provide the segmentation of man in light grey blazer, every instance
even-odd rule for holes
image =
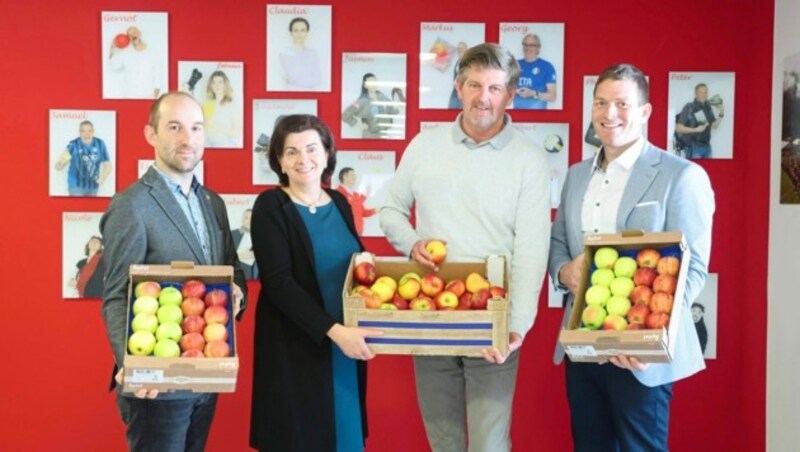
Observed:
[[[126,346],[127,300],[130,264],[167,264],[175,260],[188,260],[200,265],[232,265],[234,269],[234,312],[238,315],[244,307],[245,278],[239,267],[224,203],[219,196],[199,184],[193,173],[204,153],[203,112],[196,100],[188,94],[175,92],[163,95],[152,106],[149,123],[144,130],[146,139],[155,149],[155,163],[140,180],[115,196],[101,220],[100,229],[105,241],[104,259],[106,263],[103,314],[117,369],[115,380],[120,383]],[[216,394],[198,394],[183,392],[159,394],[157,390],[144,388],[132,394],[121,392],[118,387],[117,404],[125,427],[129,450],[188,451],[202,451],[205,446],[216,404]]]
[[[567,174],[556,219],[552,226],[549,272],[556,286],[569,292],[563,326],[567,323],[580,277],[580,269],[584,262],[583,239],[585,233],[611,233],[626,229],[641,229],[647,231],[679,231],[683,233],[691,249],[688,277],[683,304],[674,360],[667,364],[648,364],[623,356],[612,357],[609,364],[575,363],[566,360],[567,391],[570,407],[575,451],[651,450],[667,450],[669,405],[672,395],[672,383],[702,370],[705,366],[691,314],[690,306],[700,292],[706,280],[710,252],[714,196],[707,173],[696,164],[667,153],[647,142],[642,135],[642,127],[650,116],[649,85],[641,71],[632,65],[616,65],[605,70],[596,82],[592,110],[592,124],[603,146],[597,155],[571,167]],[[564,359],[564,350],[558,345],[554,361],[558,364]]]

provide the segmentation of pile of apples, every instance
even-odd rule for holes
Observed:
[[[406,273],[397,281],[388,276],[377,277],[374,265],[369,262],[363,262],[355,266],[353,277],[357,284],[351,290],[351,295],[364,297],[366,307],[372,309],[405,310],[409,309],[425,311],[434,310],[486,310],[490,299],[494,297],[506,298],[506,292],[502,287],[494,286],[483,276],[477,273],[471,273],[464,279],[454,279],[447,282],[436,273],[429,273],[422,276],[413,272]]]
[[[184,282],[179,289],[171,285],[162,288],[157,281],[143,281],[137,284],[134,291],[135,300],[132,306],[133,318],[131,322],[131,335],[128,340],[128,350],[132,355],[143,356],[153,355],[159,357],[230,357],[230,347],[228,343],[228,293],[221,289],[208,290],[202,281],[191,279]]]
[[[673,256],[662,256],[658,250],[650,248],[639,250],[635,257],[620,257],[617,250],[611,247],[601,247],[594,253],[594,263],[596,268],[591,275],[591,285],[585,293],[585,307],[581,318],[584,328],[591,330],[615,330],[660,329],[668,325],[673,306],[678,274],[680,267],[680,260]]]

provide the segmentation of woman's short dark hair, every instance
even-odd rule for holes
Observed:
[[[309,21],[302,17],[295,17],[290,21],[289,26],[289,30],[291,33],[294,24],[300,22],[305,24],[308,32],[309,30],[310,32],[310,26]]]
[[[276,125],[269,144],[268,158],[271,169],[277,173],[281,186],[288,186],[289,182],[288,176],[283,173],[280,160],[283,155],[286,138],[290,134],[304,132],[308,130],[315,130],[319,135],[322,144],[328,155],[327,164],[321,176],[323,185],[330,185],[330,180],[336,166],[336,150],[332,133],[327,125],[316,116],[305,114],[294,114],[285,116]]]

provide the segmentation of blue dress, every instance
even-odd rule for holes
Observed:
[[[342,291],[351,255],[360,251],[360,246],[348,228],[341,214],[333,202],[323,206],[318,206],[315,214],[310,213],[309,208],[296,203],[297,208],[311,238],[317,278],[327,313],[339,322],[343,324],[343,308]],[[338,452],[363,451],[363,439],[356,362],[345,355],[335,343],[331,342],[333,374],[336,444]]]

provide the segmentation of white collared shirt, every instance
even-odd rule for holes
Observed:
[[[644,139],[640,137],[634,144],[607,166],[606,171],[601,168],[601,159],[604,154],[603,148],[596,154],[593,166],[592,175],[583,200],[582,209],[582,233],[617,233],[617,217],[622,196],[634,165],[644,148]]]

